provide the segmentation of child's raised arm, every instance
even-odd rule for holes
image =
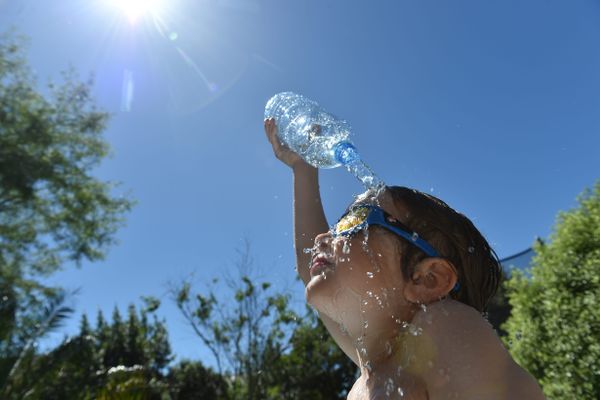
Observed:
[[[264,126],[267,137],[273,148],[275,156],[284,163],[292,168],[294,177],[294,240],[298,273],[306,286],[311,278],[309,270],[311,258],[311,253],[306,253],[304,249],[313,247],[316,236],[329,230],[321,200],[318,181],[318,170],[307,163],[297,154],[281,143],[277,135],[277,129],[274,118],[265,119]],[[321,314],[320,318],[340,348],[358,365],[358,361],[355,349],[351,341],[342,331],[337,323],[325,315]]]
[[[277,135],[277,128],[274,118],[265,119],[265,130],[267,137],[273,148],[275,156],[293,170],[294,182],[294,241],[297,265],[297,270],[305,285],[310,281],[309,266],[311,259],[311,253],[305,253],[304,248],[313,248],[315,237],[319,234],[327,231],[328,227],[321,200],[318,181],[318,170],[304,161],[300,156],[281,143]]]

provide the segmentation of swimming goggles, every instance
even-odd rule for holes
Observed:
[[[351,237],[368,226],[373,225],[380,226],[397,235],[405,239],[431,257],[439,257],[439,253],[428,243],[420,237],[416,232],[412,231],[402,223],[379,207],[371,205],[360,205],[351,208],[347,213],[342,216],[333,228],[332,232],[333,236],[342,236]]]

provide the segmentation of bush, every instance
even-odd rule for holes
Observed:
[[[560,213],[548,244],[537,244],[530,279],[516,272],[507,284],[509,300],[512,307],[512,314],[504,327],[509,334],[505,339],[515,360],[538,379],[548,399],[600,399],[600,310],[597,305],[600,297],[600,182],[591,190],[585,191],[578,199],[578,207],[570,211]]]

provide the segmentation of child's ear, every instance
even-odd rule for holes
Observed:
[[[404,291],[405,298],[410,302],[428,304],[447,296],[454,287],[457,281],[457,275],[454,266],[448,261],[444,259],[431,257],[423,260],[415,266],[411,279],[406,283]]]

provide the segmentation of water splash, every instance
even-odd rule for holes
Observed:
[[[345,164],[345,166],[349,172],[353,174],[367,189],[378,189],[385,186],[384,182],[379,179],[366,163],[359,158],[356,158]]]

